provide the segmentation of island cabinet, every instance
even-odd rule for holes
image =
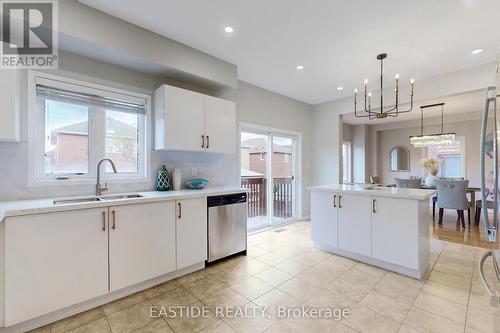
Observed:
[[[317,248],[348,257],[416,278],[421,278],[428,268],[429,254],[429,208],[428,199],[435,191],[379,188],[371,190],[361,189],[344,185],[338,186],[321,186],[311,188],[311,208],[312,240]]]
[[[90,209],[21,216],[7,218],[5,223],[5,325],[9,326],[14,324],[106,294],[108,290],[108,233],[107,208]]]
[[[110,291],[118,290],[176,270],[175,210],[174,201],[161,202],[127,205],[109,207],[109,261]]]

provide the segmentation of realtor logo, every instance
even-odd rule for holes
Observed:
[[[10,68],[19,69],[34,68],[57,68],[58,64],[57,1],[58,0],[52,0],[12,1],[2,1],[2,40],[1,69]]]

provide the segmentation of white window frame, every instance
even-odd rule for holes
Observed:
[[[79,87],[78,92],[104,95],[111,98],[125,95],[131,99],[146,100],[146,113],[142,122],[138,122],[139,139],[138,144],[138,172],[130,173],[107,173],[102,165],[101,180],[111,183],[150,182],[150,165],[151,137],[149,129],[151,109],[151,96],[134,92],[82,81],[56,75],[33,71],[28,71],[28,120],[29,168],[28,186],[37,186],[94,184],[97,176],[96,166],[98,157],[104,155],[104,151],[98,151],[100,146],[105,150],[106,144],[106,136],[103,129],[105,125],[105,115],[100,113],[92,117],[93,122],[89,127],[89,145],[96,148],[91,154],[89,151],[89,166],[88,173],[83,175],[70,174],[66,180],[57,180],[55,175],[45,175],[44,164],[45,140],[39,140],[44,137],[45,115],[39,111],[37,106],[36,87],[37,82],[48,82],[49,86],[75,91],[75,86]],[[102,145],[98,145],[92,141],[101,136],[104,141]]]
[[[348,154],[347,166],[347,170],[344,170],[344,158],[342,157],[343,162],[342,165],[342,182],[345,183],[352,183],[352,145],[350,141],[343,141],[342,144],[342,152],[343,150],[343,146],[345,145],[347,146]],[[344,181],[344,177],[346,174],[347,181],[348,182]]]

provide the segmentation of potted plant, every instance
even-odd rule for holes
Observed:
[[[431,187],[435,186],[435,180],[439,170],[439,165],[441,162],[440,160],[433,158],[428,158],[423,160],[422,159],[422,164],[426,169],[428,173],[428,174],[425,180],[425,184],[427,187]]]

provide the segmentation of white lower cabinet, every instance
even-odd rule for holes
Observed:
[[[176,270],[175,216],[175,201],[160,202],[109,207],[109,259],[110,291],[114,291],[172,272]]]
[[[338,202],[338,247],[342,249],[364,255],[371,256],[371,249],[372,232],[371,227],[371,198],[368,196],[364,196],[349,194],[340,194]]]
[[[418,237],[419,233],[418,226],[418,202],[414,200],[380,197],[372,197],[373,202],[372,227],[372,256],[377,259],[413,269],[419,269],[418,257],[419,251]]]
[[[311,220],[315,221],[311,227],[312,238],[316,241],[324,245],[337,247],[338,243],[337,233],[338,223],[337,207],[338,193],[325,192],[321,192],[312,192],[311,195],[312,199],[311,204]]]
[[[176,201],[176,215],[177,269],[181,269],[197,263],[204,262],[207,258],[207,198],[201,198],[180,200]]]
[[[107,208],[90,209],[10,217],[5,218],[5,324],[8,326],[106,294],[108,290],[108,243]]]

